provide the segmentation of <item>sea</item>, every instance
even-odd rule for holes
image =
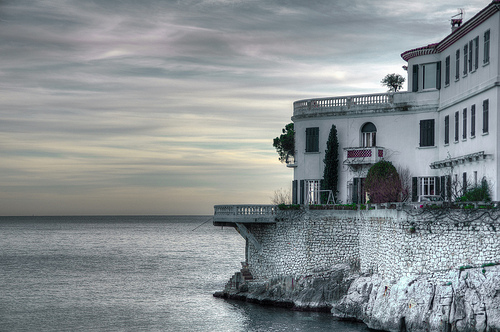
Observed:
[[[232,275],[241,268],[245,245],[243,238],[231,227],[214,227],[209,216],[80,216],[34,217],[0,217],[0,331],[232,331],[344,331],[349,332],[370,331],[364,324],[335,321],[328,313],[302,312],[212,297],[213,293],[221,290]]]

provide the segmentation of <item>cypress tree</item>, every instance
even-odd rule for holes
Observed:
[[[337,201],[338,185],[339,154],[338,151],[339,147],[336,127],[333,123],[332,125],[327,143],[327,148],[325,151],[325,156],[324,163],[325,163],[322,187],[323,190],[332,190],[333,196]]]

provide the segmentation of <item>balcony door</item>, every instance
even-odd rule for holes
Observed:
[[[363,126],[361,130],[362,140],[362,147],[375,147],[376,145],[376,134],[377,130],[374,124],[370,122],[363,125]]]

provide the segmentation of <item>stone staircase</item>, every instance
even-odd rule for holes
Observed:
[[[240,291],[242,285],[246,284],[247,281],[249,281],[253,280],[253,277],[246,262],[241,262],[243,268],[239,271],[241,272],[236,272],[225,285],[225,290],[226,292],[231,291]]]

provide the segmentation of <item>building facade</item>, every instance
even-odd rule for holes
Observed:
[[[416,200],[419,195],[440,195],[446,200],[452,199],[465,190],[479,184],[484,179],[489,183],[492,200],[500,200],[500,166],[497,158],[500,154],[498,109],[500,93],[499,43],[500,21],[500,0],[495,0],[468,21],[452,20],[452,32],[440,42],[407,51],[400,56],[407,62],[407,72],[408,92],[401,92],[301,100],[294,103],[293,118],[295,133],[295,159],[286,166],[294,169],[294,177],[292,195],[294,203],[307,204],[318,204],[323,174],[326,145],[331,127],[335,125],[338,133],[340,165],[337,200],[346,203],[364,203],[368,198],[363,184],[368,171],[373,164],[382,159],[389,161],[400,171],[407,174],[411,182],[410,200]]]

